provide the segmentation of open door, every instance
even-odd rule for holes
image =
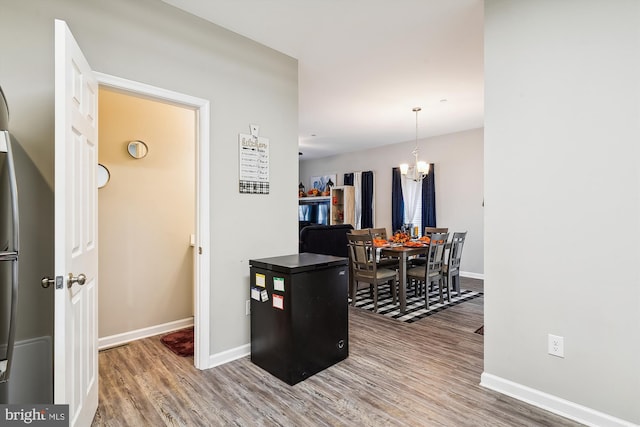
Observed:
[[[97,192],[96,175],[98,148],[97,105],[98,84],[84,56],[64,21],[55,20],[55,276],[54,369],[54,404],[69,404],[69,426],[90,426],[98,406],[98,351],[97,318],[98,247],[97,234]]]

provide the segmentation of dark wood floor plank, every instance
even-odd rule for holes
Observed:
[[[455,306],[413,323],[407,324],[353,307],[349,308],[350,352],[349,358],[291,387],[258,367],[247,357],[204,371],[194,369],[193,358],[181,358],[164,347],[158,337],[151,337],[100,353],[100,400],[93,426],[297,426],[411,426],[575,426],[579,424],[479,386],[483,365],[483,336],[473,332],[483,324],[483,296]],[[463,288],[482,292],[482,280],[462,279]]]

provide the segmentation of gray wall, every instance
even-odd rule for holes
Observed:
[[[3,58],[0,62],[0,82],[11,105],[11,124],[26,153],[51,187],[53,183],[54,90],[53,77],[53,18],[65,19],[94,70],[206,99],[211,101],[210,180],[212,253],[207,255],[211,263],[211,354],[249,344],[249,318],[245,314],[245,302],[248,298],[249,259],[297,252],[296,200],[297,166],[297,61],[233,33],[156,0],[127,1],[27,0],[19,2],[0,0],[2,15],[0,38],[3,42]],[[271,194],[262,196],[238,194],[238,133],[248,133],[250,123],[260,124],[261,135],[270,139],[270,174]],[[45,209],[23,209],[24,213],[52,226],[52,204],[50,200]],[[46,258],[52,257],[53,245],[50,239],[46,248]]]
[[[53,202],[53,194],[45,181],[16,138],[14,138],[12,147],[16,168],[16,176],[18,188],[20,231],[19,275],[19,288],[16,341],[53,335],[53,288],[43,289],[40,281],[43,276],[52,276],[53,270],[53,255],[50,249],[53,244],[53,217],[49,215]]]
[[[53,288],[43,289],[40,284],[41,277],[51,275],[53,268],[53,254],[50,249],[53,245],[53,218],[48,214],[53,204],[53,195],[44,179],[24,150],[18,138],[12,136],[12,150],[14,158],[18,191],[20,230],[19,266],[18,281],[19,285],[16,330],[16,338],[8,392],[8,403],[52,403],[52,377],[51,372],[53,325]]]
[[[476,275],[482,275],[484,261],[483,252],[484,239],[483,222],[483,132],[481,128],[467,131],[419,140],[420,158],[435,164],[436,200],[436,219],[439,226],[448,227],[450,231],[468,231],[462,262],[462,271]],[[373,170],[374,174],[374,196],[375,200],[374,223],[375,227],[385,227],[391,233],[391,170],[400,164],[413,161],[411,153],[415,146],[415,141],[394,144],[362,151],[318,159],[300,161],[300,180],[308,189],[310,176],[338,173],[338,184],[342,185],[344,172]]]
[[[636,0],[535,1],[523,2],[489,0],[485,1],[485,373],[640,425],[640,283],[637,265],[640,258],[640,184],[638,163],[640,143],[640,3]],[[549,333],[565,337],[565,359],[547,355],[547,337]]]

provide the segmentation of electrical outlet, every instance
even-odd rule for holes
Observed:
[[[250,315],[251,309],[251,305],[250,300],[246,300],[245,309],[245,311],[246,315]]]
[[[564,359],[564,337],[548,334],[548,354],[559,357]]]

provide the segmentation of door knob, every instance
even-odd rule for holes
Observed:
[[[48,277],[43,277],[41,280],[41,285],[43,288],[47,288],[54,284],[55,284],[55,279],[51,279]]]
[[[75,282],[81,286],[85,284],[86,282],[86,275],[81,273],[76,277],[74,277],[72,273],[69,273],[68,279],[67,282],[67,287],[72,287]]]

